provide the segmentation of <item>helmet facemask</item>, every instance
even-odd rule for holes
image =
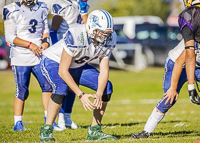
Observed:
[[[112,32],[110,31],[107,32],[99,30],[100,29],[97,29],[93,31],[94,37],[93,39],[100,43],[105,43],[109,38],[110,40],[109,36],[110,37]]]
[[[23,0],[20,0],[20,3],[25,5],[27,7],[32,8],[37,2],[37,0],[25,0],[27,1]]]

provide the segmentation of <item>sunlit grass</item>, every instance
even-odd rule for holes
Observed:
[[[199,106],[192,104],[189,99],[186,85],[185,84],[179,96],[179,99],[172,109],[171,108],[165,117],[156,128],[151,136],[147,139],[142,139],[136,140],[131,138],[131,134],[134,133],[141,132],[147,120],[153,109],[163,94],[162,88],[162,84],[164,71],[162,67],[158,68],[150,68],[138,73],[111,69],[109,79],[113,84],[114,93],[108,106],[102,122],[103,126],[103,132],[114,135],[118,137],[118,141],[104,141],[107,142],[126,142],[171,143],[191,143],[197,140],[200,140],[200,110]],[[12,71],[0,71],[0,142],[40,142],[39,137],[39,129],[45,123],[43,118],[44,114],[41,98],[41,91],[37,82],[34,77],[31,79],[30,88],[30,96],[26,102],[24,111],[23,122],[29,123],[25,126],[26,130],[25,132],[13,132],[13,102],[15,91],[14,77]],[[83,108],[81,103],[77,97],[73,109],[72,120],[80,126],[80,128],[76,130],[67,129],[62,132],[54,132],[53,134],[57,142],[85,142],[89,125],[91,124],[92,118],[92,112],[86,111]],[[84,87],[81,87],[83,91],[87,93],[94,92]]]

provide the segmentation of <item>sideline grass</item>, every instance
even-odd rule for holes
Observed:
[[[186,83],[179,95],[179,100],[172,109],[171,108],[165,117],[156,128],[151,136],[147,139],[143,139],[135,140],[130,137],[132,133],[141,132],[150,114],[157,103],[162,96],[162,83],[164,70],[161,66],[160,68],[149,68],[139,73],[117,70],[110,70],[110,79],[114,86],[114,92],[111,101],[108,105],[105,115],[102,122],[103,126],[103,132],[114,135],[118,137],[118,141],[104,141],[107,142],[117,142],[158,143],[191,143],[197,140],[200,140],[200,115],[199,106],[192,104],[188,97]],[[0,142],[14,142],[12,143],[21,142],[40,142],[39,137],[39,128],[43,125],[44,121],[43,117],[44,115],[43,107],[41,101],[41,92],[38,84],[34,77],[31,79],[30,88],[30,95],[25,105],[23,121],[29,123],[25,126],[26,130],[25,132],[13,132],[13,102],[15,90],[14,80],[12,71],[0,71]],[[62,132],[54,132],[53,134],[57,142],[87,142],[86,138],[88,127],[91,123],[92,117],[92,112],[86,111],[84,110],[80,101],[76,98],[73,110],[72,118],[81,128],[74,130],[68,129]],[[83,87],[80,87],[86,92],[94,92]]]

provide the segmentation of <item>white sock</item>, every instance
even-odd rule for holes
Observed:
[[[44,110],[45,117],[47,117],[47,112],[48,111]]]
[[[145,131],[149,133],[153,132],[153,131],[157,125],[163,118],[165,114],[166,113],[161,113],[157,111],[156,107],[155,107],[152,112],[145,125],[144,130]]]
[[[22,121],[22,116],[15,116],[14,114],[14,124],[15,126],[18,121]]]
[[[58,122],[59,122],[63,121],[64,123],[64,114],[63,113],[59,113],[58,116]]]

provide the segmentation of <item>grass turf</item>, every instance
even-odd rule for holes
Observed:
[[[147,139],[141,139],[137,140],[131,138],[131,134],[141,132],[147,120],[153,109],[162,96],[163,92],[162,89],[162,85],[164,70],[161,66],[156,68],[149,68],[139,73],[119,70],[110,70],[110,75],[109,80],[112,80],[114,92],[108,106],[102,122],[103,126],[103,132],[114,135],[118,137],[118,141],[103,141],[106,142],[118,142],[165,143],[191,143],[200,139],[200,128],[199,106],[191,103],[188,97],[187,84],[184,85],[179,95],[179,98],[177,102],[169,111],[156,128],[151,136]],[[29,123],[25,126],[26,132],[13,132],[13,102],[15,90],[14,78],[12,71],[0,71],[0,142],[40,142],[39,137],[39,129],[45,123],[43,118],[44,114],[41,98],[41,91],[37,82],[32,75],[30,86],[30,95],[26,103],[23,118],[23,122]],[[91,123],[92,117],[92,112],[84,110],[81,103],[77,97],[74,106],[72,116],[73,121],[81,127],[76,130],[67,129],[62,132],[54,132],[53,135],[57,142],[88,142],[86,139],[88,127]],[[95,92],[83,87],[81,87],[84,92],[93,93]]]

